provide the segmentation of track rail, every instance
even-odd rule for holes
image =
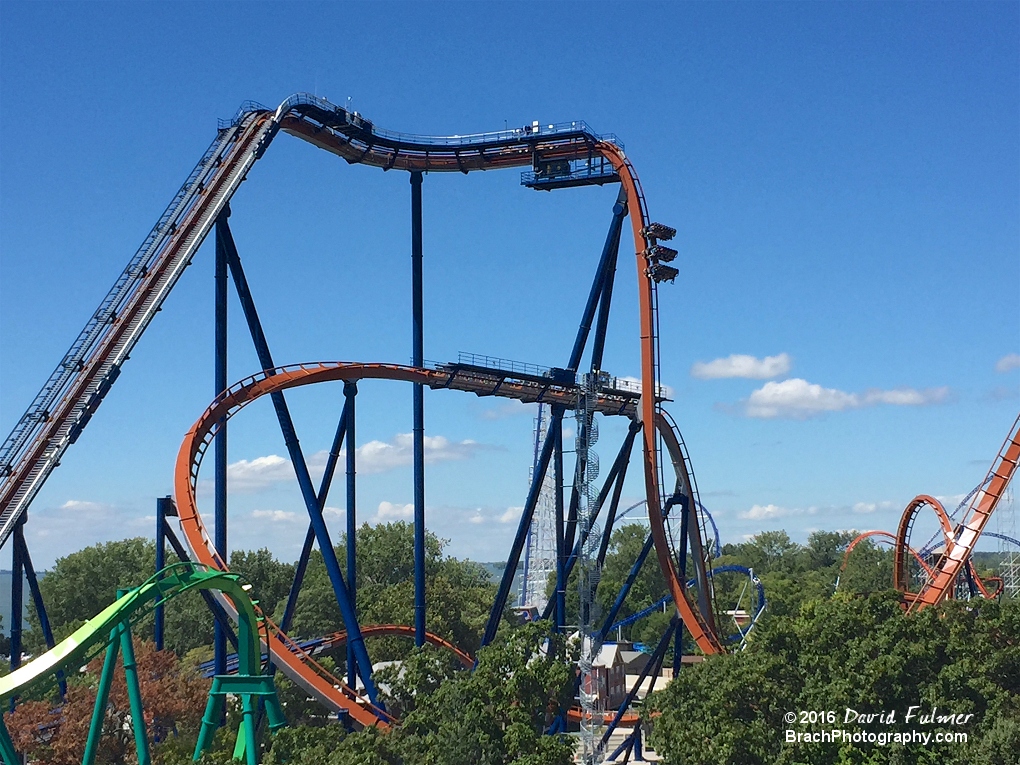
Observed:
[[[270,130],[269,114],[253,113],[218,135],[115,284],[0,449],[0,545],[6,542],[17,522],[69,446],[75,442],[120,373],[123,364],[255,160],[257,147]]]
[[[984,481],[980,484],[983,488],[976,493],[966,511],[958,533],[950,533],[945,552],[933,570],[933,575],[910,605],[910,609],[921,609],[938,603],[949,595],[957,576],[963,569],[973,550],[975,545],[1014,474],[1020,461],[1020,415],[1014,422]]]
[[[32,661],[0,678],[0,701],[55,681],[56,672],[63,671],[73,673],[108,644],[114,625],[135,623],[157,605],[191,590],[213,590],[223,600],[230,603],[240,627],[238,639],[240,665],[246,675],[260,675],[259,618],[237,575],[209,567],[187,563],[179,563],[166,568],[136,588],[132,589],[83,625],[62,642]]]

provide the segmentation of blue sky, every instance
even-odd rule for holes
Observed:
[[[0,428],[7,434],[211,140],[244,99],[275,105],[294,91],[310,91],[355,108],[384,128],[449,135],[576,118],[620,137],[642,180],[652,217],[678,228],[680,278],[660,291],[664,382],[676,391],[670,409],[685,435],[703,496],[727,541],[781,527],[801,541],[815,528],[894,528],[900,509],[918,492],[957,498],[981,479],[1020,405],[1020,7],[1015,3],[513,3],[51,3],[5,1],[0,7]],[[348,164],[282,134],[234,198],[232,226],[277,363],[333,359],[406,362],[411,354],[408,176]],[[615,187],[536,193],[520,187],[516,171],[425,178],[425,356],[442,362],[468,350],[550,366],[566,361],[615,198]],[[38,566],[95,541],[151,533],[154,498],[169,492],[179,440],[212,397],[212,243],[206,245],[140,343],[112,393],[33,504],[28,536]],[[456,555],[491,561],[505,557],[527,485],[533,409],[465,394],[428,392],[428,521]],[[231,426],[231,543],[296,558],[306,521],[267,401],[245,411]],[[361,446],[360,519],[402,518],[412,498],[409,461],[411,390],[394,382],[362,385],[358,431]],[[639,371],[633,254],[623,251],[605,367],[619,376]],[[299,392],[290,398],[305,451],[310,457],[327,448],[342,401],[339,386]],[[257,367],[233,302],[230,377],[239,380]],[[598,448],[607,464],[618,447],[624,423],[607,422]],[[332,528],[343,525],[343,493],[330,499]],[[641,487],[632,479],[624,494],[636,500]]]

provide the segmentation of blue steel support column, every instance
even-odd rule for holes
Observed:
[[[13,671],[21,666],[22,650],[22,628],[24,603],[23,596],[24,562],[22,545],[17,544],[17,536],[23,534],[23,528],[27,513],[23,513],[15,526],[15,541],[12,552],[11,616],[9,669]],[[10,711],[14,711],[16,704],[16,697],[11,697],[10,702]]]
[[[686,578],[688,543],[688,535],[690,531],[690,526],[692,519],[696,524],[698,519],[690,517],[696,512],[695,504],[689,497],[683,496],[681,500],[682,519],[680,532],[681,540],[679,555],[679,571],[681,581],[686,582]],[[683,625],[682,619],[676,628],[673,662],[673,668],[674,678],[679,673],[682,663]]]
[[[280,622],[280,629],[285,633],[289,631],[296,607],[297,600],[306,570],[315,537],[314,527],[310,524],[300,554],[283,616]],[[338,461],[340,450],[347,432],[348,406],[346,400],[344,405],[320,484],[317,500],[320,512],[324,511],[328,494]]]
[[[31,597],[36,609],[44,639],[48,648],[52,648],[56,645],[34,567],[23,532],[23,523],[15,531],[13,543],[21,548],[21,557],[25,580],[28,582]],[[56,673],[62,698],[66,696],[66,684],[63,671]],[[27,513],[23,517],[27,522]]]
[[[596,273],[582,317],[567,367],[572,371],[577,371],[601,295],[610,264],[615,268],[616,247],[618,247],[623,219],[626,214],[626,204],[621,202],[619,197],[613,209],[613,216]],[[626,200],[625,194],[621,188],[620,195]]]
[[[620,590],[614,603],[607,614],[600,633],[601,639],[605,639],[615,621],[620,609],[636,579],[647,557],[653,546],[653,537],[649,534],[623,585]]]
[[[652,679],[648,693],[650,693],[654,684],[654,678],[659,675],[669,639],[680,620],[675,614],[666,631],[657,646],[650,659],[646,664],[632,688],[625,697],[612,721],[604,732],[600,743],[600,747],[605,747],[623,714],[634,702],[642,684],[649,675]],[[606,759],[613,762],[625,748],[631,746],[631,737]],[[640,724],[636,729],[636,735],[640,737]]]
[[[216,223],[215,276],[214,378],[214,395],[218,396],[228,387],[227,370],[228,249],[224,244],[223,230],[229,231],[227,220],[230,214],[228,206],[220,215]],[[225,418],[220,420],[214,440],[214,546],[223,563],[227,563],[227,424]],[[214,643],[215,673],[219,675],[226,674],[227,651],[226,634],[217,621],[214,626]]]
[[[24,573],[24,547],[15,541],[12,554],[11,615],[10,648],[10,667],[12,671],[21,666],[22,652],[23,615],[24,605],[23,591]],[[27,515],[24,512],[16,524],[14,534],[18,536],[23,536],[23,530]]]
[[[595,334],[592,347],[591,366],[591,371],[601,370],[606,333],[611,304],[622,226],[612,225],[610,232],[610,239],[607,243],[610,250],[610,256],[605,266],[601,296]],[[616,219],[622,220],[626,213],[626,194],[622,188],[613,209],[614,216],[613,221],[615,225]]]
[[[270,395],[303,498],[346,629],[353,644],[361,678],[371,701],[378,706],[383,706],[377,699],[377,691],[372,678],[372,666],[350,598],[311,479],[283,393],[275,392]],[[275,368],[260,320],[229,229],[225,226],[217,229],[217,240],[222,240],[228,251],[228,262],[242,308],[262,367],[267,370]]]
[[[637,432],[641,429],[639,423],[633,423],[609,472],[599,493],[593,513],[592,522],[596,522],[612,488],[614,492],[610,518],[607,522],[606,534],[610,534],[629,461],[629,457]],[[583,529],[580,538],[571,545],[570,539],[565,536],[563,546],[565,556],[562,577],[564,584],[568,581],[580,552],[581,546],[587,541],[587,534]],[[542,619],[548,618],[553,608],[551,600],[543,612]],[[604,561],[604,554],[600,553],[597,566],[601,567]],[[605,535],[601,541],[605,542]]]
[[[566,561],[567,555],[564,522],[564,507],[562,481],[563,473],[562,418],[564,410],[562,406],[553,406],[553,418],[557,423],[554,433],[553,481],[555,488],[556,564],[556,582],[554,598],[553,625],[556,632],[562,631],[566,622],[565,601],[566,579]]]
[[[413,392],[414,552],[414,594],[415,638],[416,647],[424,645],[426,625],[425,580],[424,434],[423,385],[415,382]],[[412,279],[413,367],[423,366],[423,311],[422,276],[422,172],[415,171],[410,174],[411,196]]]
[[[347,583],[353,608],[357,611],[357,580],[356,547],[357,516],[356,509],[356,433],[355,429],[357,384],[353,382],[345,382],[344,387],[346,418],[346,555]],[[355,658],[352,645],[347,644],[348,684],[352,687],[356,685]]]
[[[552,454],[555,441],[554,433],[561,427],[562,417],[562,408],[554,407],[547,435],[534,471],[531,484],[516,536],[511,549],[481,643],[482,646],[488,645],[494,638],[502,616],[531,523]]]
[[[165,566],[166,527],[165,510],[166,503],[170,497],[156,499],[155,566],[156,572],[161,571]],[[161,600],[154,609],[154,639],[156,650],[161,652],[164,648],[165,629],[164,614],[164,607]]]

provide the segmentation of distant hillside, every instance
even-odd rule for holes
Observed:
[[[498,583],[501,579],[507,563],[505,562],[480,562],[479,564],[487,570],[493,582]],[[523,564],[519,564],[516,573],[513,586],[512,593],[518,593],[523,576]]]

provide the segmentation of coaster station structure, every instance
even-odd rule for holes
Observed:
[[[547,473],[554,487],[556,589],[544,612],[561,631],[568,626],[564,590],[574,567],[582,574],[581,617],[586,668],[634,579],[630,579],[601,628],[592,604],[632,452],[637,441],[650,533],[635,572],[652,550],[665,576],[680,623],[705,655],[723,651],[711,591],[711,557],[686,449],[675,423],[664,409],[659,379],[658,285],[676,279],[675,250],[664,245],[676,231],[649,218],[639,178],[615,136],[595,134],[583,121],[450,137],[408,135],[381,129],[365,118],[312,95],[296,93],[274,110],[248,102],[220,130],[201,159],[0,449],[0,544],[13,543],[12,669],[21,663],[22,571],[27,577],[48,644],[54,644],[24,536],[28,507],[67,449],[77,440],[117,380],[130,353],[209,234],[215,239],[215,400],[187,434],[175,470],[175,497],[157,503],[157,552],[162,566],[165,540],[182,557],[223,572],[227,567],[227,420],[260,395],[270,396],[310,521],[291,594],[280,626],[270,624],[266,643],[273,662],[324,703],[358,725],[388,725],[392,720],[378,702],[363,630],[356,617],[356,399],[358,387],[374,379],[402,380],[413,385],[414,625],[375,626],[389,634],[413,634],[417,646],[441,639],[428,634],[425,615],[424,388],[446,389],[548,404],[551,417],[538,449],[529,494],[482,641],[489,643],[500,625]],[[412,361],[410,365],[340,362],[277,366],[261,323],[230,228],[230,199],[282,130],[355,164],[408,172],[411,192]],[[425,364],[423,342],[422,186],[426,173],[478,171],[522,167],[522,185],[536,191],[619,183],[609,229],[573,344],[564,367],[544,369],[488,357],[464,356],[448,364]],[[342,615],[348,654],[346,684],[330,676],[286,634],[312,546],[320,549]],[[629,217],[638,291],[640,381],[637,385],[604,372],[603,358],[619,249]],[[345,402],[322,482],[313,486],[284,394],[289,388],[341,380]],[[232,280],[257,354],[260,371],[232,386],[227,379],[227,297]],[[342,448],[346,445],[347,567],[342,572],[322,513]],[[598,486],[597,415],[629,418],[628,432],[603,482]],[[194,496],[199,467],[210,444],[214,453],[212,531],[204,525]],[[226,614],[236,615],[228,597],[210,601],[216,614],[216,675],[226,674],[227,641],[235,641]],[[574,481],[564,481],[563,419],[577,417]],[[594,731],[602,711],[588,705],[570,715]],[[166,521],[177,515],[187,549]],[[583,701],[588,686],[582,677],[579,693]],[[360,678],[365,698],[353,690]],[[589,745],[587,759],[600,756]]]

